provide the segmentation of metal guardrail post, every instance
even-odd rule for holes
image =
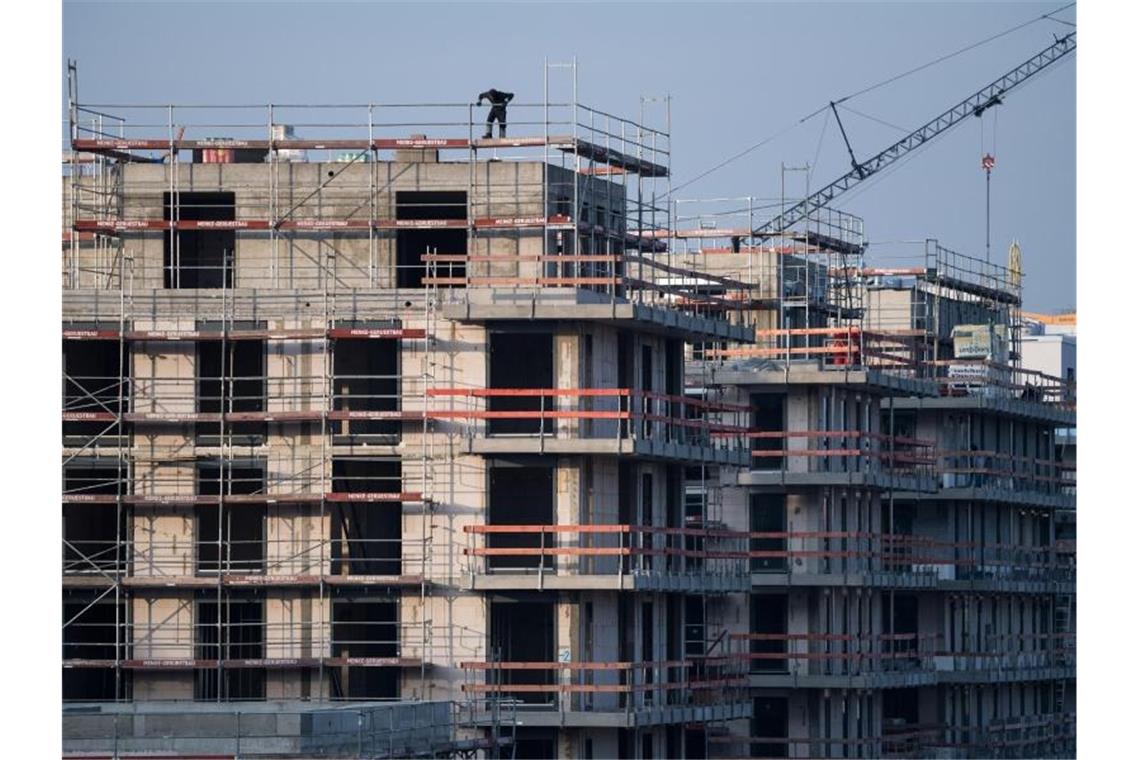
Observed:
[[[240,711],[235,711],[235,760],[241,760],[241,715]]]

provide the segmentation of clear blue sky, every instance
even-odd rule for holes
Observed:
[[[614,113],[637,116],[640,95],[670,94],[673,99],[673,176],[678,185],[837,98],[1064,5],[1057,3],[802,3],[552,4],[305,2],[88,2],[64,1],[63,54],[80,62],[81,101],[95,103],[272,103],[465,102],[490,85],[513,91],[519,100],[541,101],[543,60],[579,60],[579,101]],[[1039,310],[1070,307],[1075,304],[1075,61],[1069,60],[1038,76],[997,109],[992,234],[995,259],[1003,261],[1009,241],[1016,236],[1023,248],[1026,307]],[[838,207],[864,217],[873,261],[918,249],[893,242],[931,237],[962,253],[984,256],[984,182],[980,154],[993,149],[994,116],[960,125],[897,168],[836,202]],[[865,158],[904,134],[894,127],[914,128],[1046,46],[1073,27],[1046,19],[846,104],[878,121],[841,111],[857,155]],[[815,186],[848,170],[849,160],[833,119],[820,142],[823,114],[677,193],[678,197],[777,196],[780,165],[814,162]],[[1073,7],[1057,17],[1073,23]]]

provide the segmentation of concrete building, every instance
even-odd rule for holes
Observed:
[[[1076,312],[1053,315],[1027,313],[1023,315],[1025,324],[1022,342],[1022,365],[1025,369],[1036,371],[1052,378],[1059,378],[1070,384],[1076,384],[1077,346]]]
[[[63,216],[63,570],[65,750],[387,758],[419,753],[528,757],[825,757],[1063,755],[1072,749],[1074,544],[1057,525],[1074,507],[1072,472],[1057,460],[1057,429],[1076,426],[1071,388],[1038,383],[1029,391],[1019,377],[1019,292],[1000,271],[958,266],[961,258],[933,243],[923,266],[895,281],[864,267],[862,220],[828,209],[775,236],[753,237],[758,219],[670,203],[668,133],[574,104],[564,113],[549,103],[511,106],[533,133],[479,141],[467,106],[368,107],[349,134],[307,136],[269,109],[223,140],[188,138],[174,125],[150,133],[74,104]],[[974,357],[977,324],[1006,352]],[[438,136],[409,134],[409,123],[431,123]]]
[[[750,327],[726,320],[665,251],[668,209],[655,204],[668,175],[668,134],[574,105],[567,124],[549,122],[546,135],[490,140],[385,136],[404,115],[361,111],[362,138],[328,141],[294,136],[217,140],[108,139],[87,133],[88,113],[76,105],[72,148],[92,160],[69,166],[64,257],[64,700],[69,703],[130,702],[134,708],[109,710],[118,746],[139,751],[195,749],[192,740],[166,747],[150,729],[160,702],[165,734],[196,737],[214,751],[240,739],[230,704],[268,701],[301,721],[296,745],[245,736],[245,753],[320,744],[305,727],[327,719],[329,705],[389,700],[455,704],[455,741],[491,753],[508,744],[515,757],[681,756],[703,753],[703,724],[749,715],[741,663],[700,616],[707,598],[747,589],[745,538],[720,534],[684,508],[685,469],[746,464],[745,411],[684,395],[685,344],[751,340]],[[113,731],[85,713],[87,724],[69,723],[72,749],[88,750]],[[455,107],[455,135],[469,131],[467,107]],[[322,149],[357,152],[344,161],[320,161]],[[370,728],[360,750],[385,742]],[[384,719],[360,712],[362,726]]]
[[[740,272],[755,287],[746,299],[758,327],[756,345],[706,347],[700,359],[701,387],[716,387],[751,409],[752,464],[747,468],[719,468],[723,521],[750,536],[751,593],[716,600],[731,637],[748,647],[753,718],[710,728],[710,757],[1066,757],[1075,754],[1075,470],[1070,432],[1075,431],[1075,387],[1061,378],[1023,368],[1019,279],[1014,273],[927,241],[913,266],[882,269],[865,266],[862,221],[836,211],[814,215],[790,230],[761,239],[751,235],[764,221],[753,198],[678,204],[676,241],[714,273]]]

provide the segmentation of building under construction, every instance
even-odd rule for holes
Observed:
[[[1076,427],[1073,385],[1019,368],[1020,273],[953,253],[931,240],[909,270],[868,268],[862,220],[827,206],[768,230],[772,205],[743,198],[681,202],[671,196],[668,100],[644,102],[641,123],[579,104],[574,67],[547,66],[543,102],[510,105],[509,137],[481,139],[481,112],[468,104],[299,107],[114,107],[82,104],[72,80],[63,213],[63,668],[65,753],[87,756],[355,757],[469,756],[518,758],[1064,756],[1075,751],[1073,473],[1056,430]]]

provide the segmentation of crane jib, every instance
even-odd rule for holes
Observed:
[[[1001,103],[1004,95],[1048,66],[1076,49],[1076,33],[1072,32],[1056,41],[1044,50],[885,149],[873,157],[861,163],[854,162],[851,170],[837,179],[753,230],[755,236],[789,229],[793,225],[807,218],[855,185],[881,171],[888,166],[970,116],[979,116],[987,109]]]

